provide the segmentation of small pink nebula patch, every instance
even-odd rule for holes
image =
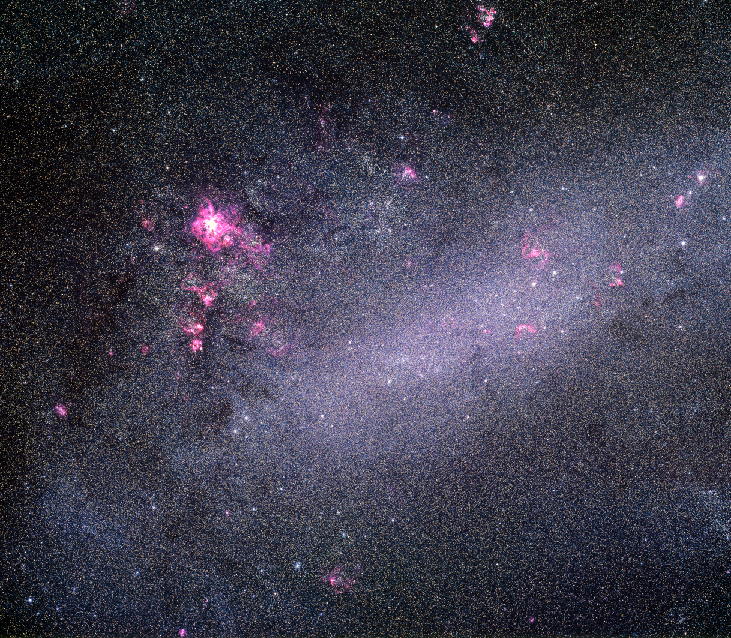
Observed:
[[[532,262],[537,269],[543,269],[550,258],[550,253],[542,248],[539,242],[531,237],[530,234],[526,233],[523,238],[521,244],[521,254],[524,259]]]
[[[147,344],[143,344],[140,349],[140,350],[143,355],[147,355],[150,353],[151,349],[149,345]]]
[[[187,632],[185,628],[181,628],[178,633],[180,637],[180,638],[184,638],[187,636]]]
[[[420,180],[417,172],[415,168],[408,164],[399,164],[394,167],[394,173],[397,183],[402,186],[411,186],[419,183]]]
[[[468,25],[464,27],[469,37],[470,41],[474,44],[476,44],[482,41],[481,36],[471,26]]]
[[[193,339],[190,343],[190,347],[193,352],[197,352],[202,350],[203,348],[203,343],[201,339]]]
[[[59,403],[54,406],[53,411],[56,416],[60,418],[66,418],[67,414],[68,414],[68,410],[66,405],[62,403]]]
[[[360,572],[360,565],[349,568],[341,564],[337,564],[331,569],[327,571],[322,575],[320,580],[330,586],[335,593],[340,594],[347,593],[357,582],[357,577]]]
[[[255,317],[247,320],[248,328],[248,336],[249,340],[258,342],[259,347],[263,348],[266,353],[273,357],[278,358],[290,353],[294,347],[293,339],[296,340],[296,336],[288,335],[285,327],[278,325],[276,321],[270,315],[257,313]]]
[[[676,208],[680,208],[684,205],[685,201],[685,197],[681,194],[676,198],[675,203]]]
[[[267,331],[267,326],[264,320],[260,319],[251,325],[249,332],[249,337],[254,338],[259,336],[263,334]]]
[[[213,283],[202,283],[197,280],[193,274],[189,274],[181,283],[181,287],[183,290],[195,292],[204,306],[208,307],[212,306],[217,296],[217,294]]]
[[[528,323],[529,324],[521,324],[516,327],[516,332],[515,337],[520,338],[525,335],[531,335],[536,334],[537,330],[532,324]]]
[[[612,278],[609,284],[610,287],[619,287],[624,286],[624,282],[621,277],[624,273],[624,271],[621,266],[621,265],[614,261],[608,268],[611,274]]]
[[[477,21],[486,29],[491,27],[495,19],[497,13],[496,9],[492,8],[487,9],[482,5],[477,5]]]
[[[204,326],[202,322],[196,322],[189,325],[183,327],[183,331],[192,336],[196,336],[203,332]]]
[[[189,310],[187,315],[180,320],[180,327],[187,336],[192,337],[198,337],[204,332],[206,320],[204,314],[193,310]]]

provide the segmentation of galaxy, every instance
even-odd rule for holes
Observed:
[[[11,2],[3,12],[0,116],[3,226],[0,325],[3,350],[0,584],[0,635],[41,637],[428,636],[727,635],[731,629],[731,38],[728,8],[718,0],[690,0],[676,3],[408,1],[377,2],[267,1],[31,0]]]

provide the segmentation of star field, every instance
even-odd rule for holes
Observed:
[[[4,357],[0,587],[0,634],[44,636],[439,635],[724,634],[730,621],[731,555],[729,312],[731,221],[728,10],[716,0],[618,7],[610,3],[244,2],[197,3],[103,0],[71,3],[11,3],[4,13],[1,84],[3,245],[1,330]]]

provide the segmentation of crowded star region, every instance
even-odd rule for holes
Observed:
[[[2,548],[0,555],[0,635],[37,637],[440,636],[725,636],[731,629],[731,37],[728,8],[718,0],[626,5],[604,2],[400,2],[75,0],[58,2],[11,2],[4,12],[2,83],[3,337]]]

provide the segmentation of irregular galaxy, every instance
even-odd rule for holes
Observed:
[[[719,635],[728,629],[731,525],[729,366],[731,195],[727,89],[731,82],[727,17],[719,1],[617,9],[609,4],[351,4],[277,2],[187,8],[138,2],[23,3],[10,6],[2,81],[4,246],[0,327],[4,351],[2,501],[1,615],[6,635],[62,636],[417,635]]]

